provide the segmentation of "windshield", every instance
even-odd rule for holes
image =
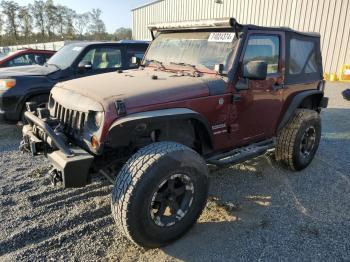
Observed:
[[[206,69],[213,70],[216,64],[224,64],[224,71],[228,71],[232,64],[233,55],[236,51],[238,41],[237,40],[234,33],[230,32],[184,32],[176,33],[162,33],[153,41],[149,49],[145,58],[145,63],[155,61],[162,63],[165,67],[167,65],[183,63],[192,65],[199,69]]]
[[[52,64],[57,66],[61,69],[65,69],[71,66],[72,64],[81,52],[82,51],[84,47],[76,45],[67,45],[63,47],[50,58],[47,62],[47,64]]]

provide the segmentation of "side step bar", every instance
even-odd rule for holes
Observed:
[[[214,156],[207,159],[207,163],[219,166],[225,166],[229,164],[236,164],[241,163],[261,155],[267,152],[267,150],[271,149],[275,147],[275,139],[269,139],[244,147],[239,148],[228,152],[217,155]]]

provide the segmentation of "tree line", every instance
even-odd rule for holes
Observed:
[[[46,42],[68,40],[110,40],[131,39],[131,29],[125,28],[118,28],[114,34],[107,34],[105,24],[101,17],[103,12],[97,8],[85,13],[80,14],[66,6],[54,3],[53,0],[35,0],[33,4],[29,4],[26,6],[21,6],[14,1],[2,0],[0,3],[0,46],[27,44],[39,42],[43,43]]]

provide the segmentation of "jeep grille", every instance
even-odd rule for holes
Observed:
[[[87,119],[87,113],[74,110],[68,109],[63,106],[55,101],[53,113],[53,116],[58,119],[66,131],[70,133],[73,133],[73,131],[82,131],[84,126]]]

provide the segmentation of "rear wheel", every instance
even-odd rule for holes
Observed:
[[[47,107],[49,96],[47,95],[39,95],[30,98],[26,101],[21,112],[20,119],[21,123],[24,125],[28,123],[24,115],[24,114],[27,109],[25,104],[28,102],[34,102],[36,103],[38,107],[43,108]]]
[[[158,142],[150,145],[138,151],[124,166],[117,177],[112,196],[112,212],[118,227],[125,235],[135,243],[144,247],[157,247],[165,245],[182,236],[195,222],[201,213],[205,205],[208,192],[208,170],[205,161],[193,150],[181,144],[170,142]]]
[[[313,159],[318,148],[321,136],[321,122],[319,114],[316,111],[307,109],[297,109],[293,117],[280,133],[277,138],[277,144],[275,154],[276,160],[278,161],[291,170],[299,171],[307,167]]]

